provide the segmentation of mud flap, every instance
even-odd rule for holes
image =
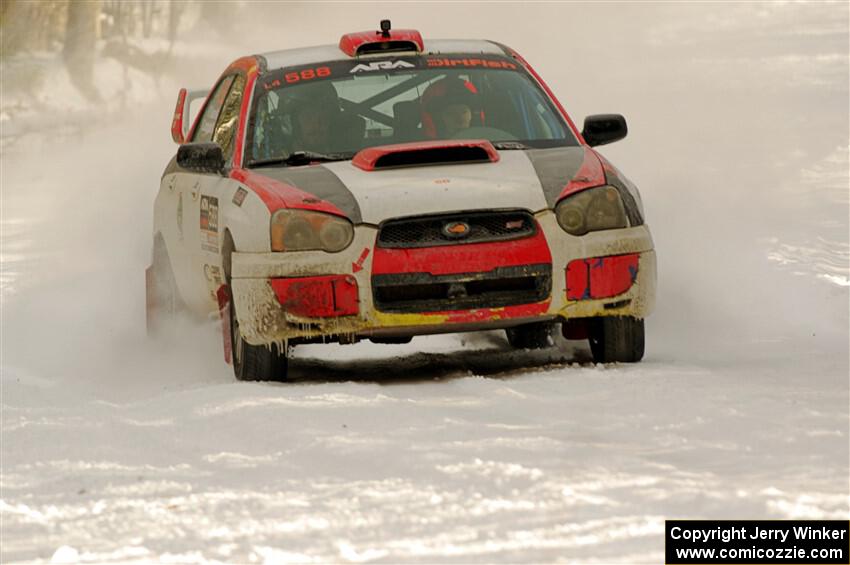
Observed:
[[[145,271],[146,301],[146,330],[148,336],[154,335],[155,331],[157,302],[156,297],[156,282],[153,270],[153,266],[149,266]]]
[[[586,319],[577,319],[567,320],[562,323],[562,334],[565,339],[570,340],[586,340],[589,336],[587,327],[588,323]]]
[[[232,348],[231,321],[230,317],[231,313],[230,305],[231,297],[228,285],[222,284],[216,292],[216,296],[218,303],[221,324],[223,343],[224,358],[226,363],[232,364]]]

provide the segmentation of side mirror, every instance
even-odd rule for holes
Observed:
[[[185,128],[184,124],[186,111],[187,90],[182,87],[179,91],[172,122],[171,129],[172,138],[176,144],[182,144],[185,140]]]
[[[210,142],[187,143],[182,145],[178,148],[176,161],[179,167],[203,173],[216,173],[220,172],[224,169],[225,163],[222,148],[216,143]]]
[[[178,144],[184,143],[187,139],[192,120],[196,117],[197,111],[191,111],[192,103],[208,96],[209,91],[201,89],[197,90],[188,90],[182,87],[178,93],[177,101],[175,107],[171,128],[172,139]]]
[[[582,135],[589,146],[594,146],[603,145],[617,141],[624,138],[627,134],[628,129],[625,118],[621,115],[617,114],[600,114],[585,117]]]

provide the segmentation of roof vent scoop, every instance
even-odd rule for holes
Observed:
[[[401,52],[422,52],[424,48],[424,43],[418,30],[391,30],[391,20],[381,20],[379,31],[372,31],[352,33],[344,35],[340,38],[339,47],[345,54],[352,57],[362,55]]]
[[[363,149],[355,155],[352,161],[353,165],[365,171],[416,166],[495,162],[499,161],[500,157],[498,152],[488,140],[458,140],[456,141],[431,141],[381,146]]]

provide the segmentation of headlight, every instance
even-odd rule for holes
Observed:
[[[289,251],[322,250],[329,252],[338,252],[344,249],[351,243],[354,233],[353,225],[346,219],[333,215],[311,211],[282,209],[274,213],[271,220],[271,251]]]
[[[555,212],[558,223],[568,233],[578,236],[594,231],[622,228],[628,227],[627,218],[622,200],[616,188],[609,186],[595,187],[567,197],[560,201],[555,208]]]

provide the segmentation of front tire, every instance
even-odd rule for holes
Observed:
[[[518,349],[543,349],[555,345],[552,336],[554,328],[554,324],[550,322],[536,322],[505,329],[507,340],[512,347]]]
[[[588,330],[590,346],[594,362],[599,363],[624,362],[629,363],[640,361],[644,357],[645,341],[644,320],[631,317],[602,317],[589,320]]]
[[[286,381],[288,377],[288,352],[286,347],[281,352],[277,344],[263,345],[251,345],[242,338],[237,320],[233,298],[231,293],[229,304],[230,329],[232,349],[232,358],[234,373],[237,379],[243,381]]]

